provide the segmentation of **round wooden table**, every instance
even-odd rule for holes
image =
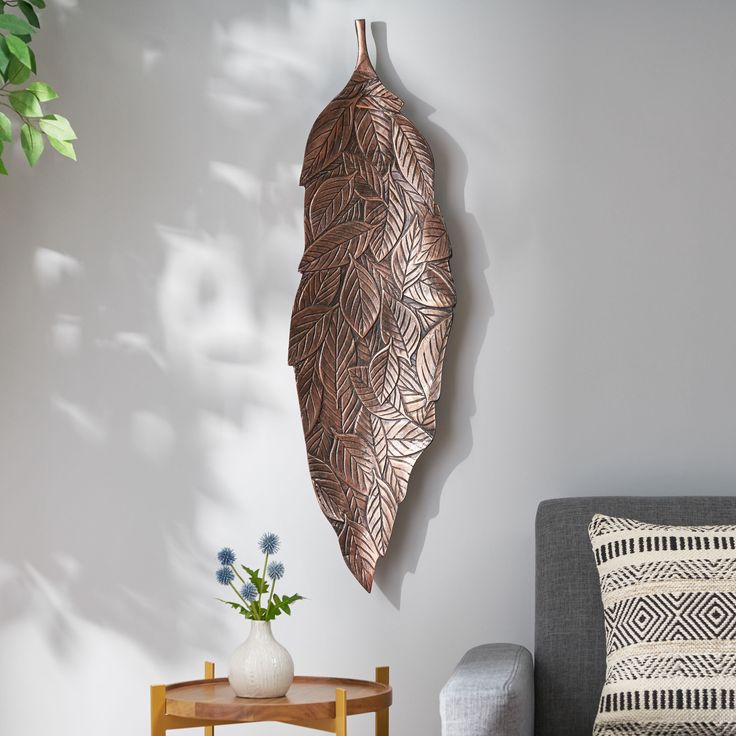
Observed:
[[[278,698],[241,698],[236,696],[226,678],[214,679],[214,664],[205,663],[205,679],[151,687],[151,736],[163,736],[170,729],[204,726],[206,736],[214,736],[214,726],[252,722],[277,721],[334,733],[338,736],[347,736],[347,716],[368,713],[376,713],[376,736],[388,736],[388,710],[392,702],[392,690],[387,667],[377,668],[375,681],[327,677],[296,676],[286,696]]]

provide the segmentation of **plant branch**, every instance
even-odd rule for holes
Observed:
[[[246,582],[234,565],[232,562],[230,566],[235,574],[240,580],[244,585]]]
[[[275,589],[277,581],[275,578],[272,582],[271,589],[266,608],[267,612],[271,610],[270,609]]]
[[[263,583],[265,583],[267,566],[269,555],[267,551],[265,554],[264,565],[262,574],[261,578]],[[263,592],[259,588],[258,606],[260,610],[262,597]]]

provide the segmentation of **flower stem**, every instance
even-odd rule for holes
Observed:
[[[266,551],[263,570],[261,578],[265,584],[267,566],[269,555]],[[259,590],[258,604],[259,610],[261,606],[262,592],[263,591]]]
[[[274,594],[277,581],[275,578],[272,582],[272,585],[266,609],[267,611],[267,617],[268,615],[268,611],[270,611],[271,604],[272,600]]]
[[[240,579],[243,584],[246,582],[239,572],[231,562],[230,568],[231,567],[236,576]]]
[[[248,603],[242,596],[235,586],[234,586],[232,582],[231,581],[230,586],[235,592],[238,597],[242,600],[246,607],[248,607]]]

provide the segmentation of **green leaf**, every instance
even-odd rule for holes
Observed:
[[[8,99],[13,109],[20,115],[30,118],[39,118],[43,115],[43,111],[37,97],[33,93],[22,90],[9,93]]]
[[[7,47],[12,56],[18,60],[22,64],[30,70],[32,65],[31,60],[30,50],[26,43],[19,38],[11,35],[6,38]]]
[[[31,70],[14,57],[11,57],[7,70],[6,77],[10,83],[18,85],[23,84],[28,79]]]
[[[5,79],[5,74],[9,63],[11,58],[11,55],[7,47],[6,39],[4,36],[0,36],[0,73]]]
[[[43,113],[39,102],[35,95],[30,92],[24,90],[20,91],[11,92],[9,96],[9,101],[14,110],[21,115],[28,117],[41,117]],[[57,135],[49,130],[49,133],[65,140],[71,140],[62,135]]]
[[[30,25],[38,29],[40,25],[39,19],[32,5],[26,0],[18,0],[18,6],[21,11]]]
[[[34,94],[40,102],[44,102],[57,99],[58,95],[54,89],[49,84],[38,81],[28,85],[26,89]]]
[[[284,600],[282,600],[281,605],[281,607],[283,610],[287,615],[291,615],[291,611],[289,606],[287,602]]]
[[[42,9],[46,7],[45,2],[44,0],[27,0],[29,1],[31,5],[35,6],[37,8]]]
[[[26,123],[21,128],[20,134],[21,146],[31,167],[35,165],[44,150],[44,144],[42,135],[36,128]]]
[[[2,160],[0,158],[0,175],[8,175],[7,169],[6,169]]]
[[[10,119],[4,113],[0,112],[0,141],[5,141],[10,142],[12,139],[12,125]]]
[[[58,139],[47,135],[50,145],[62,155],[75,161],[77,160],[76,153],[74,148],[71,142]]]
[[[261,578],[259,573],[257,570],[249,568],[243,565],[240,566],[242,567],[248,575],[250,580],[255,586],[259,594],[267,593],[269,589],[269,586],[267,582]],[[46,116],[50,118],[54,116]]]
[[[41,129],[49,136],[54,137],[60,140],[67,141],[76,140],[77,137],[67,119],[59,115],[44,115],[39,122]]]
[[[240,604],[239,603],[218,598],[217,600],[226,604],[230,606],[246,617],[249,617],[249,610]]]
[[[13,14],[0,14],[0,30],[4,30],[14,35],[21,36],[33,33],[35,29],[25,20]]]

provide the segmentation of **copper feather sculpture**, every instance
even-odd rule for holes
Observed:
[[[404,499],[413,465],[435,435],[435,404],[440,394],[442,366],[455,303],[455,289],[449,266],[450,246],[442,216],[434,200],[434,164],[429,145],[411,121],[400,113],[404,102],[382,85],[367,55],[364,20],[356,21],[359,49],[357,67],[344,89],[319,115],[308,138],[300,183],[305,187],[305,249],[299,267],[302,276],[293,307],[288,362],[294,366],[311,478],[320,507],[337,534],[344,559],[357,580],[370,592],[377,562],[386,552],[399,503]]]

